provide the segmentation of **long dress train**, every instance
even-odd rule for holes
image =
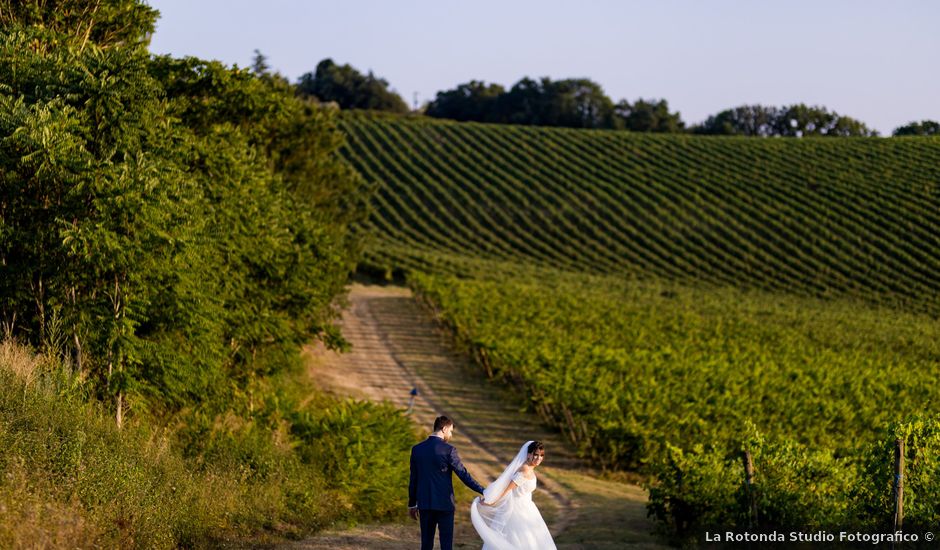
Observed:
[[[480,497],[475,499],[471,505],[471,521],[483,541],[483,550],[552,550],[556,548],[551,535],[532,497],[537,485],[536,477],[526,479],[519,469],[525,460],[528,442],[500,478],[486,489],[484,496],[485,502],[491,502],[499,497],[512,480],[517,486],[492,506],[482,504]]]

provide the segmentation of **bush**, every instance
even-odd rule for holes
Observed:
[[[107,0],[93,10],[78,9],[79,2],[64,0],[6,10],[0,17],[0,323],[6,335],[44,351],[40,358],[8,342],[0,355],[0,506],[0,546],[40,545],[169,547],[201,545],[221,538],[305,533],[336,521],[387,516],[397,492],[412,436],[407,420],[387,409],[317,397],[309,408],[283,394],[276,377],[292,376],[300,345],[317,340],[336,350],[346,346],[333,321],[359,246],[349,227],[365,217],[368,189],[337,153],[343,141],[331,110],[296,97],[293,87],[276,75],[258,74],[192,58],[153,57],[144,49],[157,13],[139,0]]]
[[[858,502],[859,512],[872,526],[893,528],[895,467],[895,455],[896,441],[901,440],[904,444],[905,467],[903,476],[904,488],[904,525],[906,529],[933,529],[940,523],[940,501],[937,497],[940,493],[940,415],[918,415],[890,426],[881,439],[870,446],[862,464],[861,477],[867,481],[859,486],[854,496]]]
[[[53,357],[32,355],[24,346],[0,342],[0,507],[5,521],[0,522],[0,548],[38,543],[42,546],[84,546],[161,548],[214,545],[225,539],[297,537],[340,522],[388,519],[399,513],[407,485],[407,456],[416,436],[408,419],[388,406],[335,400],[320,395],[302,407],[296,398],[312,389],[295,377],[281,380],[282,388],[272,383],[255,415],[241,416],[230,411],[213,417],[193,412],[184,424],[174,430],[153,428],[138,420],[119,431],[99,405],[85,402],[72,388],[80,387],[69,367]]]
[[[858,509],[854,493],[867,478],[859,475],[858,464],[853,460],[833,456],[832,451],[812,449],[781,437],[767,437],[749,424],[737,449],[706,449],[698,445],[687,451],[669,445],[666,456],[651,466],[654,481],[650,488],[649,514],[664,523],[672,536],[687,541],[699,538],[706,530],[801,530],[872,527],[872,522],[857,513]],[[745,480],[744,449],[751,453],[754,475],[749,493]]]

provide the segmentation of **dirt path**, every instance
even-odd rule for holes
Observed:
[[[546,464],[539,468],[539,488],[534,497],[560,548],[659,548],[658,541],[651,535],[652,525],[645,517],[646,492],[637,486],[602,480],[583,473],[582,465],[559,434],[543,426],[533,414],[520,412],[521,398],[489,380],[463,356],[453,351],[436,324],[416,302],[407,288],[354,285],[350,292],[350,306],[342,318],[343,333],[353,346],[353,352],[341,355],[310,347],[308,351],[311,374],[337,394],[388,401],[403,409],[409,408],[411,388],[419,390],[411,413],[417,425],[428,430],[435,416],[445,413],[456,421],[454,442],[472,475],[484,485],[493,480],[526,440],[537,439],[546,443]],[[356,529],[323,533],[311,539],[291,544],[289,548],[342,550],[356,548],[396,549],[413,548],[418,538],[418,525],[404,521],[399,524],[360,527]],[[457,513],[455,547],[478,548],[480,544],[469,522],[468,504],[472,494],[460,487],[457,496],[463,507]]]

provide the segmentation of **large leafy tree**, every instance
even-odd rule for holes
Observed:
[[[62,42],[83,47],[94,43],[99,49],[148,43],[159,15],[158,11],[137,0],[0,0],[0,27],[31,26],[35,30],[46,30],[42,40],[47,44],[51,42]]]
[[[209,292],[187,293],[202,284],[189,275],[203,276],[188,254],[196,241],[199,189],[188,185],[173,144],[182,141],[179,129],[171,125],[162,106],[159,84],[145,74],[149,58],[143,48],[102,50],[91,44],[83,49],[35,47],[37,34],[28,27],[2,35],[0,73],[7,86],[0,95],[4,116],[0,122],[0,203],[4,227],[2,243],[2,314],[13,332],[42,345],[61,339],[53,327],[68,331],[71,354],[84,370],[115,398],[115,409],[120,424],[127,394],[145,371],[151,381],[161,377],[158,356],[165,357],[176,344],[167,341],[167,326],[196,333],[199,329],[184,323],[178,317]]]
[[[795,104],[779,110],[775,123],[776,135],[791,137],[814,136],[848,137],[853,136],[876,136],[877,132],[870,129],[862,122],[850,117],[831,112],[824,107]]]
[[[606,128],[611,126],[611,118],[613,111],[613,104],[600,85],[588,79],[567,79],[555,81],[543,78],[541,82],[541,90],[545,98],[546,109],[541,115],[542,125],[587,128]],[[512,89],[506,98],[512,98]]]
[[[933,136],[940,135],[940,123],[932,120],[925,120],[918,122],[912,122],[906,125],[896,128],[893,132],[893,136]]]
[[[523,78],[497,100],[495,121],[514,124],[584,128],[602,128],[609,127],[613,106],[612,102],[604,93],[600,85],[587,79],[569,79],[554,81],[546,77],[538,81],[527,78]]]
[[[91,41],[77,48],[64,33],[51,42],[49,27],[16,23],[5,26],[0,36],[0,255],[0,321],[15,337],[54,349],[74,362],[112,404],[118,423],[128,408],[173,411],[198,403],[224,405],[254,377],[282,367],[300,343],[316,337],[333,346],[344,345],[332,323],[334,298],[341,293],[358,249],[348,227],[364,215],[367,189],[337,154],[342,141],[331,110],[296,97],[293,88],[282,79],[194,59],[151,58],[140,41],[103,48]]]
[[[455,89],[438,92],[436,99],[427,106],[426,114],[433,117],[467,121],[582,128],[610,128],[646,132],[681,132],[685,127],[678,113],[670,113],[666,100],[638,100],[632,104],[625,100],[614,104],[599,84],[588,79],[571,79],[553,80],[547,77],[539,80],[524,77],[507,91],[502,86],[475,81],[458,85]]]
[[[428,105],[426,113],[430,116],[457,120],[547,126],[557,126],[581,128],[608,128],[612,126],[613,104],[600,85],[588,79],[571,79],[555,80],[545,77],[539,80],[523,78],[507,91],[498,85],[474,81],[460,85],[455,89],[437,93],[436,99]]]
[[[313,97],[323,102],[334,102],[344,109],[358,109],[388,111],[401,113],[408,112],[407,103],[396,93],[389,89],[389,82],[376,76],[370,71],[366,74],[361,73],[349,64],[337,65],[332,59],[326,58],[318,64],[314,73],[307,73],[300,77],[296,90],[304,96]]]
[[[685,125],[678,112],[674,113],[669,112],[668,102],[664,99],[658,101],[654,100],[645,100],[641,98],[632,103],[622,100],[614,106],[614,127],[638,132],[677,133],[684,131]]]
[[[877,132],[868,128],[864,123],[855,119],[832,112],[823,107],[795,104],[778,108],[759,105],[747,105],[729,109],[708,117],[706,121],[692,128],[693,133],[709,135],[777,136],[788,137],[821,136],[838,137],[861,136],[876,136]]]
[[[504,88],[497,84],[488,84],[480,81],[473,80],[469,82],[458,85],[455,89],[438,92],[434,101],[430,102],[427,107],[425,113],[429,116],[437,118],[444,118],[462,121],[471,121],[490,122],[499,118],[497,102],[505,92]]]
[[[710,116],[703,124],[693,127],[692,131],[699,134],[759,136],[763,137],[775,135],[775,129],[778,109],[760,105],[745,105],[722,111],[715,115]]]

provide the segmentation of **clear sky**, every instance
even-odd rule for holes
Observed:
[[[818,105],[861,120],[884,135],[912,120],[940,120],[940,1],[928,0],[566,0],[400,0],[152,0],[148,3],[162,12],[150,51],[178,56],[192,55],[247,67],[256,48],[266,55],[272,68],[294,81],[326,57],[384,77],[410,106],[417,92],[419,103],[433,99],[436,93],[473,79],[499,83],[508,88],[524,76],[560,78],[586,77],[598,82],[612,99],[665,98],[689,125],[723,109],[744,104],[784,105],[801,102]]]

